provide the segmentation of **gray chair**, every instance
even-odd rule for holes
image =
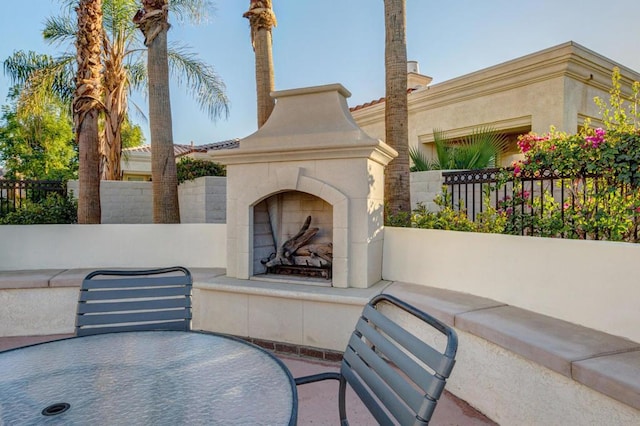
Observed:
[[[76,322],[76,332],[78,336],[123,331],[158,330],[177,330],[186,331],[190,330],[191,316],[191,299],[192,279],[190,271],[183,267],[170,267],[166,268],[145,270],[97,270],[87,275],[84,279],[80,290]]]
[[[391,295],[382,294],[374,298],[366,305],[346,348],[339,372],[330,372],[295,378],[296,384],[301,385],[328,379],[339,380],[339,414],[342,425],[348,425],[345,399],[346,385],[349,383],[380,425],[427,425],[432,415],[454,365],[457,348],[457,336],[454,330],[431,316]],[[435,349],[395,321],[398,313],[410,320],[414,317],[424,322],[426,326],[435,328],[436,334],[442,333],[446,339],[446,348],[441,352]],[[414,320],[412,327],[423,324]]]

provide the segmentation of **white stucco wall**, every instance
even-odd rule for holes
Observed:
[[[221,177],[207,176],[198,178],[192,181],[186,181],[179,185],[178,189],[181,223],[226,223],[226,177]]]
[[[636,341],[640,341],[640,287],[637,280],[640,275],[640,244],[597,241],[571,240],[460,232],[386,227],[385,231],[383,265],[383,279],[422,284],[486,297],[512,305]]]
[[[100,193],[101,197],[101,224],[148,224],[153,223],[153,195],[152,182],[130,181],[101,181]],[[205,176],[189,181],[184,182],[178,186],[178,191],[181,219],[181,223],[226,223],[226,177]],[[69,181],[68,190],[73,192],[74,196],[78,198],[78,181]]]
[[[225,267],[226,259],[226,224],[185,224],[175,225],[143,224],[139,225],[0,225],[0,270],[61,269],[106,267],[155,267],[180,265],[188,267]]]
[[[410,198],[412,208],[416,208],[419,203],[424,204],[428,210],[433,211],[439,210],[439,207],[434,202],[435,197],[442,192],[443,179],[441,170],[433,170],[435,171],[413,172],[410,175]]]

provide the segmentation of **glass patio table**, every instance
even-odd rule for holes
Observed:
[[[235,424],[294,425],[297,417],[297,399],[295,383],[289,371],[280,360],[259,347],[232,337],[201,332],[145,331],[106,334],[66,339],[0,352],[0,424],[15,425],[38,425],[57,424],[162,425]]]

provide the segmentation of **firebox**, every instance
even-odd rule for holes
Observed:
[[[335,287],[369,287],[381,279],[382,272],[384,168],[398,153],[380,140],[369,137],[357,126],[350,113],[345,99],[351,94],[340,84],[273,92],[277,105],[267,122],[255,133],[240,140],[238,149],[208,152],[213,160],[227,165],[227,275],[234,278],[259,280],[271,274],[320,278]]]
[[[254,207],[253,236],[254,245],[253,270],[254,274],[298,276],[302,277],[332,279],[333,249],[332,239],[333,233],[333,222],[332,205],[316,196],[298,191],[288,191],[274,195],[259,203]]]

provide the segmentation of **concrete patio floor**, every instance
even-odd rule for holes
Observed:
[[[298,417],[298,425],[339,425],[338,406],[338,385],[336,381],[331,380],[298,387],[299,406]],[[430,424],[436,426],[468,426],[497,425],[481,413],[445,390],[443,395],[439,402]],[[290,370],[294,377],[302,376],[329,371],[338,371],[339,363],[329,362],[277,353],[276,354]],[[355,394],[349,388],[347,398],[347,405],[348,417],[351,425],[356,426],[372,425],[376,424],[366,408]],[[70,335],[51,335],[47,336],[11,337],[0,337],[0,351],[36,343],[63,338],[70,337]]]

